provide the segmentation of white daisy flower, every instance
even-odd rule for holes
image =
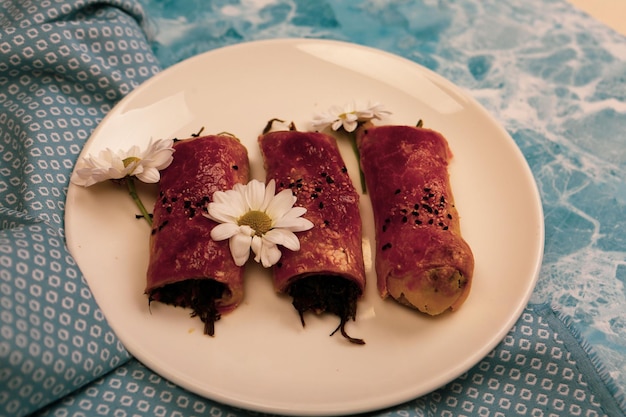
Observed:
[[[255,256],[254,260],[267,268],[277,263],[281,257],[281,252],[278,246],[283,246],[293,251],[300,250],[300,243],[294,232],[309,230],[313,227],[313,223],[301,217],[307,210],[302,207],[292,207],[297,199],[288,188],[275,195],[275,180],[268,181],[267,186],[261,182],[253,179],[247,185],[237,184],[231,190],[223,191],[216,191],[213,195],[213,201],[206,206],[208,212],[205,216],[219,223],[211,232],[211,238],[217,241],[229,239],[230,250],[236,265],[241,266],[249,259],[251,249]]]
[[[377,102],[371,103],[349,102],[343,108],[339,106],[332,106],[328,111],[319,113],[313,116],[313,127],[320,130],[329,127],[333,130],[336,131],[342,128],[349,133],[353,132],[361,124],[367,121],[375,119],[380,119],[392,113],[387,111],[382,104]]]
[[[74,184],[86,187],[105,180],[118,179],[134,176],[144,183],[157,183],[160,179],[159,171],[169,166],[173,159],[173,139],[163,139],[155,141],[150,141],[146,150],[142,151],[138,146],[133,146],[127,151],[120,150],[115,152],[108,148],[99,152],[97,156],[89,155],[78,160],[71,180]]]

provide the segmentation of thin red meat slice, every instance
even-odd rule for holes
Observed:
[[[231,189],[236,183],[247,183],[249,176],[249,162],[246,148],[236,138],[229,135],[210,135],[178,141],[174,144],[173,162],[161,174],[158,197],[153,212],[153,226],[150,242],[150,253],[146,291],[150,302],[156,301],[192,309],[192,316],[198,316],[205,324],[204,333],[214,335],[214,323],[221,315],[234,309],[243,299],[243,268],[235,265],[230,252],[228,241],[214,241],[209,235],[217,223],[203,216],[214,192]]]
[[[419,127],[401,126],[377,126],[367,125],[358,129],[357,136],[361,166],[373,207],[376,235],[375,265],[378,289],[382,297],[390,296],[402,303],[431,315],[436,315],[448,310],[456,310],[466,299],[470,291],[474,267],[474,259],[471,249],[461,235],[459,215],[455,206],[448,173],[448,161],[452,156],[446,140],[440,133]]]

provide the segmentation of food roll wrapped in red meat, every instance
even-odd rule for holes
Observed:
[[[231,189],[236,183],[246,183],[249,178],[249,164],[247,150],[237,138],[226,134],[198,137],[177,141],[173,146],[175,150],[172,163],[161,172],[158,198],[154,207],[146,292],[150,300],[192,309],[192,316],[197,316],[205,323],[204,333],[214,335],[214,322],[219,319],[221,314],[233,310],[243,299],[243,268],[234,263],[227,241],[214,241],[210,236],[211,230],[218,224],[203,215],[214,191]]]
[[[306,216],[315,226],[309,230],[299,233],[300,251],[284,251],[280,260],[273,268],[273,280],[276,291],[290,296],[304,326],[303,314],[307,311],[318,313],[328,312],[339,316],[341,322],[334,333],[338,330],[351,342],[362,344],[363,340],[348,336],[345,330],[345,323],[356,318],[357,300],[362,296],[365,285],[365,277],[362,247],[362,228],[359,210],[359,197],[352,183],[334,138],[321,133],[292,131],[271,131],[260,136],[259,141],[268,180],[275,179],[277,191],[289,188],[297,198],[296,205],[307,209]]]
[[[459,216],[454,201],[449,179],[448,163],[452,155],[446,139],[438,132],[420,127],[402,126],[374,126],[368,123],[357,130],[357,142],[360,155],[360,162],[373,208],[376,237],[375,265],[379,293],[383,298],[390,296],[400,302],[430,315],[437,315],[445,311],[458,309],[469,294],[473,275],[474,261],[471,249],[461,235]]]

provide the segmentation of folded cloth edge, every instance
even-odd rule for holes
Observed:
[[[626,415],[626,396],[619,390],[617,385],[610,375],[606,365],[600,359],[591,344],[587,341],[576,327],[571,317],[567,315],[557,306],[546,303],[544,304],[529,304],[528,307],[534,310],[545,318],[550,326],[556,330],[574,358],[581,373],[585,375],[588,384],[597,397],[604,411],[610,416]]]

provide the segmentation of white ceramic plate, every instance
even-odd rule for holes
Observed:
[[[368,264],[368,284],[364,300],[359,303],[357,320],[347,325],[349,334],[366,339],[366,346],[351,345],[339,335],[328,336],[337,324],[337,318],[308,316],[306,328],[302,328],[290,299],[274,294],[269,272],[251,264],[246,272],[246,299],[240,307],[217,322],[215,338],[203,335],[200,320],[189,318],[189,310],[153,303],[150,310],[144,290],[148,253],[149,229],[145,222],[134,220],[135,207],[123,188],[108,182],[88,188],[69,186],[66,213],[67,242],[108,321],[127,349],[146,366],[186,389],[216,401],[248,409],[281,414],[322,415],[356,413],[395,405],[428,393],[461,375],[493,349],[512,327],[526,305],[537,278],[543,251],[543,216],[539,195],[528,165],[512,139],[477,103],[448,81],[408,60],[377,50],[334,41],[292,39],[246,43],[209,52],[175,65],[138,87],[112,110],[89,140],[82,154],[95,153],[106,147],[116,149],[145,144],[152,138],[184,138],[204,127],[204,133],[232,132],[248,146],[253,176],[263,180],[262,161],[255,140],[269,119],[277,117],[295,122],[300,130],[309,130],[313,113],[354,100],[382,102],[392,113],[387,123],[412,124],[422,118],[427,126],[443,132],[455,156],[450,166],[451,182],[462,221],[463,234],[476,255],[475,280],[470,297],[458,312],[431,319],[378,296],[370,260]],[[374,239],[369,198],[361,198],[366,256]],[[357,166],[348,144],[342,144],[342,152],[354,181],[358,184]],[[149,205],[154,201],[155,187],[146,187],[141,191]]]

